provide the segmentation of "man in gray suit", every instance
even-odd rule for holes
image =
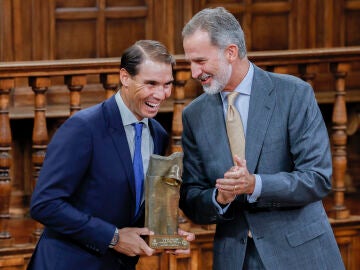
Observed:
[[[203,9],[191,19],[183,30],[183,44],[186,57],[191,63],[192,77],[199,80],[206,92],[186,107],[183,113],[183,129],[182,142],[184,154],[184,170],[181,190],[180,207],[190,219],[199,224],[217,224],[214,242],[214,254],[213,269],[230,270],[250,269],[293,270],[344,269],[340,253],[321,200],[331,191],[332,163],[327,130],[315,98],[313,90],[309,84],[293,76],[270,73],[262,70],[248,60],[243,32],[236,18],[223,8]],[[225,116],[227,112],[227,95],[233,91],[240,92],[234,104],[240,113],[245,134],[245,159],[231,153],[226,129]]]

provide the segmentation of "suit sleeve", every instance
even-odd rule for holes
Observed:
[[[295,85],[296,90],[287,106],[281,105],[289,110],[288,112],[282,111],[278,111],[278,115],[286,115],[286,120],[276,126],[285,126],[286,132],[284,136],[286,142],[285,147],[280,146],[274,147],[274,151],[266,153],[264,150],[259,161],[259,171],[262,181],[262,191],[257,205],[281,207],[302,206],[321,199],[326,196],[331,189],[331,178],[332,170],[331,155],[328,134],[322,115],[315,98],[312,88],[308,84],[301,82]],[[291,164],[286,168],[281,168],[279,164]],[[281,152],[286,146],[288,153]],[[270,122],[270,126],[276,124]],[[267,165],[261,168],[262,164]],[[285,156],[287,160],[283,160]]]
[[[31,205],[31,216],[36,220],[40,222],[53,231],[60,233],[88,248],[103,253],[107,250],[109,244],[113,236],[115,226],[103,220],[85,213],[74,207],[74,203],[76,199],[76,190],[82,185],[92,156],[92,136],[90,128],[85,121],[74,115],[66,121],[58,130],[55,134],[48,147],[45,160],[32,196]]]

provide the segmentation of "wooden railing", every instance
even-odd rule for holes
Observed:
[[[119,58],[108,58],[104,59],[95,59],[0,63],[0,247],[11,245],[11,235],[8,229],[7,222],[10,217],[11,176],[10,171],[13,160],[11,155],[12,151],[12,140],[11,119],[33,118],[32,149],[33,180],[31,185],[35,185],[44,159],[49,138],[47,124],[47,118],[67,117],[81,109],[99,102],[111,96],[118,89]],[[360,55],[360,47],[341,48],[286,51],[273,51],[248,53],[250,60],[264,69],[275,72],[292,74],[300,77],[313,85],[318,102],[322,103],[333,104],[333,108],[330,133],[332,142],[333,164],[334,173],[333,178],[334,206],[329,212],[330,216],[338,220],[350,218],[350,213],[345,204],[345,173],[347,166],[347,118],[346,103],[360,102],[360,69],[359,65]],[[162,107],[160,112],[172,112],[172,125],[171,130],[172,140],[171,151],[181,151],[180,139],[182,130],[181,115],[184,106],[202,91],[196,83],[190,79],[190,66],[183,56],[176,56],[177,62],[174,74],[175,78],[175,86],[171,97]],[[40,226],[33,232],[34,240],[38,237],[41,230]]]

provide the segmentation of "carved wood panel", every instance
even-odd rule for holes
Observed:
[[[309,17],[301,15],[308,9],[309,1],[289,0],[279,0],[275,1],[263,0],[245,0],[241,1],[229,0],[225,1],[207,0],[202,0],[199,8],[210,7],[223,6],[233,13],[237,18],[242,26],[246,36],[248,51],[271,50],[283,50],[308,47],[308,39],[304,36],[308,33],[304,29],[308,24]]]
[[[57,0],[52,0],[52,16],[49,21],[54,25],[51,29],[51,39],[54,41],[51,43],[52,59],[111,57],[119,56],[123,50],[138,39],[143,39],[147,37],[147,30],[150,24],[149,19],[152,8],[151,1],[138,0],[128,1],[83,0],[81,1]]]
[[[246,36],[249,51],[268,50],[279,50],[360,45],[360,33],[357,28],[360,23],[360,0],[214,0],[81,0],[77,1],[67,0],[51,0],[47,1],[39,0],[0,0],[0,61],[7,61],[100,57],[118,57],[122,51],[136,40],[141,39],[156,39],[164,43],[172,53],[179,54],[183,53],[181,31],[185,23],[198,11],[206,7],[224,6],[234,14],[243,26]]]

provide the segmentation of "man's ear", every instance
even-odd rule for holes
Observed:
[[[232,62],[238,58],[238,50],[239,52],[238,46],[234,44],[229,44],[231,45],[228,45],[225,51],[226,56],[230,63],[231,62]]]
[[[129,86],[130,74],[123,68],[121,68],[120,71],[120,81],[122,86],[127,87]]]

